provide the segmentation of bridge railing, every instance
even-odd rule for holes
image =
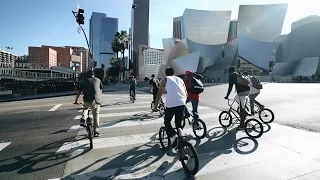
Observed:
[[[52,73],[54,72],[44,73],[34,72],[18,70],[10,69],[0,69],[0,76],[4,76],[9,77],[7,76],[15,77],[31,79],[67,79],[76,78],[76,74],[72,73]]]

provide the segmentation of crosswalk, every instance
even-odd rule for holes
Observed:
[[[148,179],[171,179],[185,176],[181,164],[177,159],[175,155],[168,155],[160,148],[160,144],[158,140],[158,132],[160,127],[163,126],[163,117],[159,117],[159,112],[151,112],[150,105],[153,96],[149,94],[137,94],[137,100],[133,103],[129,103],[129,96],[125,93],[121,94],[104,94],[103,98],[105,102],[101,107],[100,112],[100,137],[94,139],[94,145],[93,149],[89,151],[89,140],[85,138],[86,130],[79,126],[79,120],[81,116],[82,110],[78,110],[78,115],[73,119],[74,124],[66,133],[77,132],[76,141],[64,143],[56,152],[56,154],[62,153],[66,153],[70,155],[70,159],[66,165],[63,177],[57,178],[70,177],[76,179],[89,179],[94,177],[98,177],[104,179],[137,179],[141,178]],[[213,134],[217,135],[218,119],[220,112],[209,107],[200,105],[199,110],[200,118],[207,124],[207,132],[209,136]],[[210,162],[207,162],[205,167],[201,168],[197,175],[204,175],[210,172]],[[201,146],[205,146],[210,139],[206,138],[200,140],[189,140],[194,144]],[[188,122],[184,130],[188,134],[194,135],[192,129]],[[198,152],[200,160],[209,153],[205,151]],[[191,110],[191,103],[186,106]],[[164,95],[163,100],[166,100]]]

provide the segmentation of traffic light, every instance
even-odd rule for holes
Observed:
[[[84,10],[79,8],[77,14],[76,20],[79,25],[85,24],[84,23],[84,15],[83,17]]]
[[[97,65],[97,61],[94,61],[94,67],[98,66]]]

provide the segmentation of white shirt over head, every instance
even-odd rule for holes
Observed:
[[[180,78],[176,76],[166,76],[167,80],[166,84],[165,89],[167,93],[166,97],[165,106],[168,108],[176,107],[178,106],[185,105],[187,97],[184,81]]]

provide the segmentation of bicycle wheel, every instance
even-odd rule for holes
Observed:
[[[272,123],[274,120],[274,114],[271,110],[267,108],[264,108],[260,110],[259,115],[259,119],[264,123]]]
[[[219,116],[219,122],[221,126],[225,128],[229,127],[232,123],[232,118],[231,114],[227,111],[222,111]],[[227,124],[224,124],[225,123]]]
[[[181,125],[181,129],[184,129],[186,122],[186,118],[182,118]]]
[[[161,146],[165,151],[169,150],[170,146],[170,138],[169,138],[165,129],[165,127],[161,127],[159,131],[159,138]]]
[[[200,119],[195,119],[192,124],[192,128],[195,136],[200,139],[202,139],[206,136],[207,132],[207,128],[205,123]],[[197,132],[197,130],[199,130],[198,132],[200,131],[199,135]]]
[[[165,113],[165,108],[164,104],[160,104],[159,106],[159,110],[160,116],[163,116]]]
[[[194,175],[198,172],[199,168],[199,160],[198,155],[195,149],[189,142],[181,141],[181,148],[179,153],[180,155],[180,160],[184,169],[186,173],[190,175]],[[192,160],[190,159],[194,159],[194,163],[188,161]],[[193,164],[191,167],[188,165]]]
[[[263,127],[262,123],[261,123],[257,120],[253,118],[246,120],[244,126],[245,124],[245,131],[248,136],[253,138],[257,138],[261,137],[264,131],[263,132]],[[251,134],[251,132],[255,132],[257,134]]]
[[[93,129],[92,124],[87,124],[87,128],[88,136],[90,143],[90,149],[93,149]]]

